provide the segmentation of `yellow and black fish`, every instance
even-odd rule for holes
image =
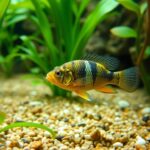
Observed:
[[[111,88],[107,87],[107,85],[115,85],[129,92],[135,91],[138,85],[139,78],[138,77],[138,71],[137,67],[133,67],[122,71],[113,72],[113,70],[117,69],[119,62],[116,58],[107,56],[101,56],[89,55],[88,57],[82,60],[76,60],[68,62],[59,67],[55,67],[54,70],[51,71],[47,74],[46,79],[50,82],[59,87],[67,90],[76,92],[79,96],[87,100],[91,100],[88,94],[87,95],[87,91],[94,89],[98,91],[109,93],[113,93],[115,91]]]

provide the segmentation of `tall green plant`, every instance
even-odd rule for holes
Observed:
[[[81,20],[86,9],[90,1],[88,0],[83,0],[79,3],[74,0],[48,0],[48,4],[44,10],[39,0],[31,0],[35,10],[35,16],[32,16],[33,21],[37,24],[39,29],[40,33],[43,37],[42,43],[39,44],[46,46],[42,52],[37,49],[37,43],[30,40],[30,37],[26,37],[27,40],[23,39],[25,48],[22,48],[24,52],[23,54],[27,58],[31,60],[39,66],[44,73],[46,73],[54,67],[58,65],[62,64],[68,61],[78,58],[82,55],[84,48],[96,27],[99,23],[103,21],[110,12],[118,6],[118,2],[111,0],[103,0],[99,1],[94,9],[84,18],[86,20],[81,24]],[[65,93],[61,90],[53,87],[54,94],[61,95]],[[46,15],[47,13],[48,11],[48,15]],[[28,45],[27,43],[28,40]]]
[[[7,76],[8,76],[12,75],[14,67],[14,66],[16,63],[16,57],[20,56],[19,55],[18,53],[19,49],[18,42],[20,34],[19,31],[17,33],[15,32],[16,26],[18,23],[26,19],[27,19],[28,15],[27,9],[23,8],[17,7],[8,0],[1,0],[0,3],[0,40],[0,70]],[[7,13],[6,11],[7,8]]]
[[[1,0],[0,3],[0,27],[2,23],[2,20],[9,5],[10,1],[11,0]]]

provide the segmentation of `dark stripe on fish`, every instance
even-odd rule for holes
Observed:
[[[110,71],[111,72],[106,72],[104,69],[101,73],[101,77],[104,77],[102,78],[109,80],[107,81],[111,81],[113,79],[114,75],[114,73]]]
[[[72,70],[73,73],[72,74],[75,81],[77,79],[77,75],[75,71],[75,62],[73,60],[71,64],[72,68],[71,66]]]
[[[83,61],[79,63],[78,74],[78,78],[86,78],[86,69],[85,62]]]
[[[95,84],[97,73],[97,64],[93,62],[89,61],[90,68],[91,68],[92,76],[93,86]]]
[[[114,75],[114,73],[110,71],[107,75],[108,80],[111,81],[113,79]]]

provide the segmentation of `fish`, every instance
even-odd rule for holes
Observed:
[[[119,66],[119,61],[116,57],[106,56],[88,55],[83,58],[78,60],[74,60],[69,62],[67,62],[58,67],[56,67],[51,71],[47,73],[46,78],[47,81],[63,89],[74,92],[79,96],[84,99],[89,101],[93,101],[92,100],[91,96],[87,93],[89,92],[87,91],[94,90],[106,93],[115,93],[115,89],[108,87],[111,85],[117,86],[120,88],[126,90],[124,91],[132,92],[136,90],[138,86],[139,81],[138,68],[136,67],[131,67],[127,69],[119,71],[115,71]]]

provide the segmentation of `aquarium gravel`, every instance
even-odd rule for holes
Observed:
[[[91,103],[85,101],[77,98],[72,99],[59,97],[53,97],[49,96],[50,90],[43,85],[32,85],[32,80],[22,80],[22,76],[18,76],[11,79],[3,80],[1,78],[0,95],[0,110],[6,113],[7,117],[4,123],[0,125],[0,128],[4,127],[9,124],[15,122],[23,122],[21,121],[40,123],[45,125],[58,132],[55,139],[51,137],[50,133],[44,130],[35,128],[19,127],[0,133],[0,150],[112,150],[116,149],[120,150],[146,150],[150,149],[150,99],[142,89],[138,90],[133,93],[128,93],[121,90],[117,90],[117,94],[112,94],[96,93],[95,102]]]

